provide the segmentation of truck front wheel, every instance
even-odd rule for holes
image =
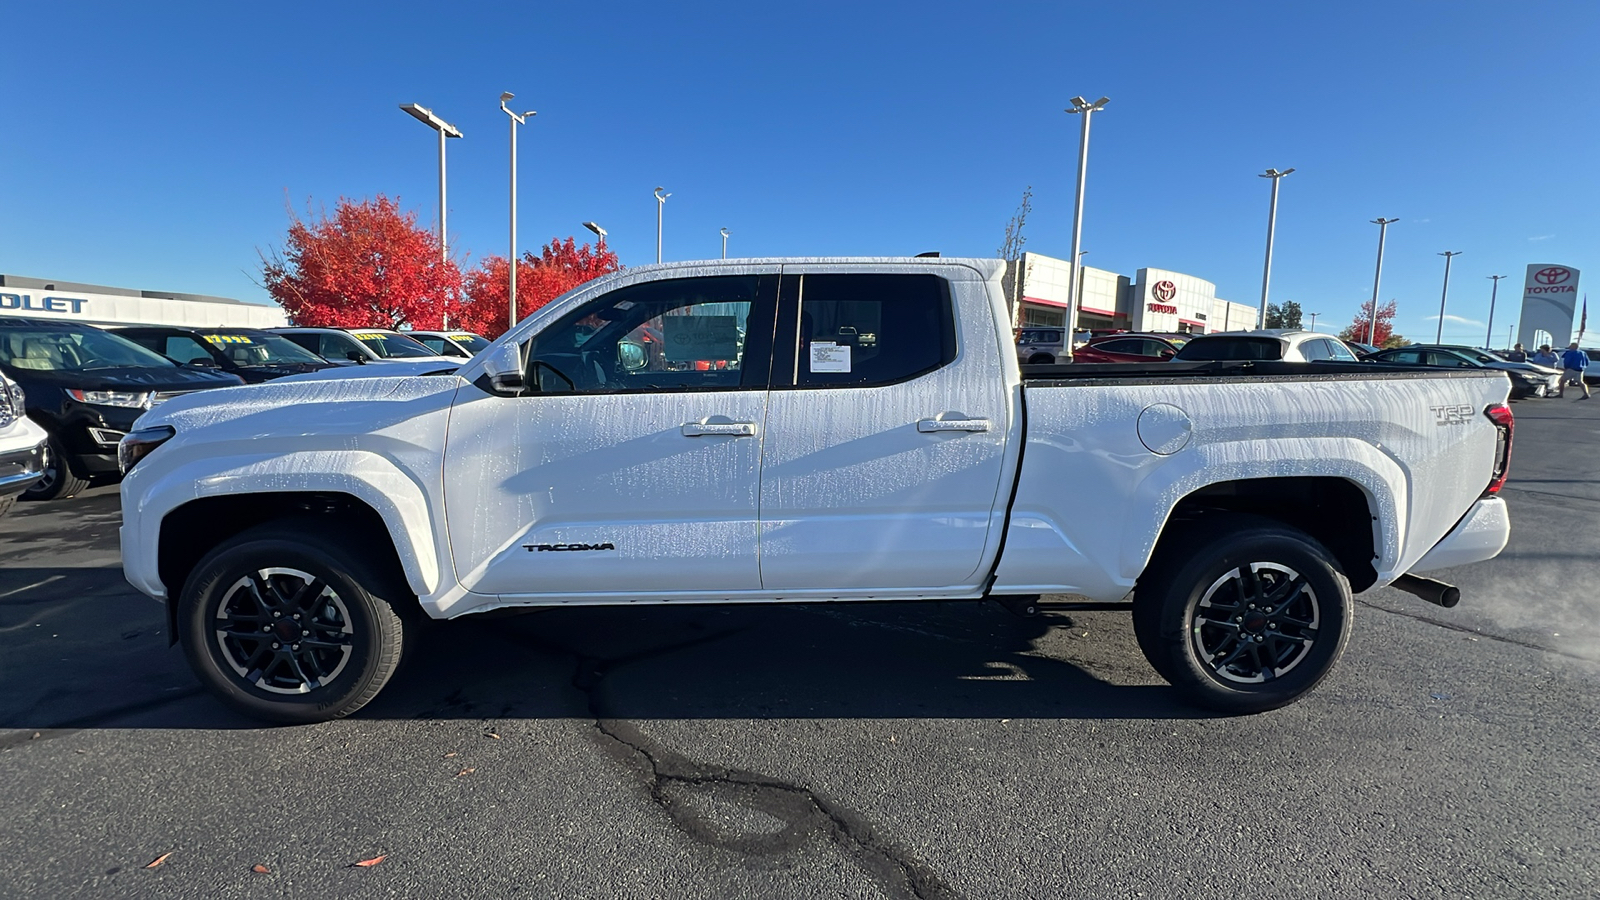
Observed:
[[[1134,623],[1139,645],[1154,668],[1192,702],[1227,714],[1257,713],[1287,705],[1314,688],[1332,669],[1348,643],[1353,605],[1349,583],[1325,549],[1305,533],[1271,524],[1251,524],[1203,537],[1193,530],[1173,549],[1159,552],[1135,592]]]
[[[401,603],[412,600],[402,582],[373,561],[374,555],[351,545],[350,536],[311,520],[263,525],[243,533],[210,551],[186,581],[178,608],[179,634],[187,659],[202,683],[226,704],[252,717],[283,723],[311,723],[347,716],[371,701],[395,672],[407,643],[408,617],[400,615]]]

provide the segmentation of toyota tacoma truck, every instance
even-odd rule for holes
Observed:
[[[591,282],[548,304],[452,373],[259,384],[175,399],[145,414],[121,445],[124,571],[131,584],[166,605],[172,632],[203,683],[231,706],[270,721],[311,722],[350,714],[374,698],[412,647],[423,618],[448,619],[519,606],[997,599],[1022,608],[1042,594],[1075,594],[1078,603],[1126,603],[1138,642],[1155,670],[1197,704],[1236,714],[1277,708],[1305,694],[1330,672],[1350,637],[1353,593],[1393,583],[1446,607],[1460,599],[1454,587],[1415,574],[1495,557],[1510,533],[1503,499],[1513,426],[1505,375],[1334,362],[1216,362],[1019,367],[998,260],[914,259],[732,261],[644,266]]]

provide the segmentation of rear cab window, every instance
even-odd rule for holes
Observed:
[[[949,364],[957,357],[957,343],[949,287],[945,279],[933,274],[824,274],[784,275],[782,313],[778,328],[780,334],[794,336],[781,342],[783,351],[775,368],[774,387],[810,388],[883,386],[908,381]]]
[[[1282,359],[1282,343],[1274,338],[1247,336],[1217,336],[1196,338],[1190,341],[1177,353],[1175,359],[1182,361],[1275,361]]]

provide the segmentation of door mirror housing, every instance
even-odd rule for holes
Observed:
[[[367,359],[365,355],[357,351],[352,350],[346,353],[346,359],[352,362],[363,365],[367,363]]]
[[[525,386],[525,375],[519,347],[514,343],[508,343],[493,350],[485,361],[484,371],[494,392],[505,394],[519,394]]]

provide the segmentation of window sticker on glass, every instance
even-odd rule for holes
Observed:
[[[731,360],[737,358],[739,334],[735,316],[689,315],[670,315],[662,317],[664,357],[667,361],[684,362],[707,360]]]
[[[810,371],[814,373],[830,372],[839,373],[851,373],[851,349],[850,345],[831,342],[813,341],[810,345]]]

